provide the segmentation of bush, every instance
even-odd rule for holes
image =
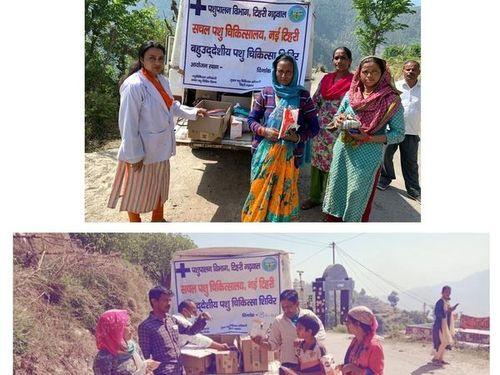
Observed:
[[[17,261],[14,266],[14,321],[13,340],[14,368],[16,374],[90,374],[93,357],[96,351],[94,333],[97,320],[102,312],[109,309],[126,309],[130,307],[132,322],[135,326],[146,316],[149,309],[147,294],[151,284],[140,267],[132,265],[117,255],[90,254],[83,249],[73,246],[74,242],[67,237],[45,234],[36,236],[29,245],[26,236],[14,237],[14,253],[22,260],[25,254],[33,254],[39,260],[35,266]]]
[[[384,50],[382,57],[387,61],[393,75],[395,79],[400,79],[402,76],[402,70],[404,62],[408,60],[413,60],[420,61],[421,57],[421,48],[420,43],[416,43],[411,45],[395,45],[387,46]]]
[[[113,92],[112,87],[97,87],[94,91],[88,90],[85,96],[85,105],[86,109],[85,120],[85,136],[86,150],[90,151],[101,145],[103,140],[119,137],[119,130],[116,122],[119,105],[118,88]]]
[[[147,40],[157,40],[162,42],[166,40],[165,21],[157,18],[157,9],[153,7],[141,7],[142,2],[138,0],[86,0],[85,9],[85,151],[91,151],[105,140],[118,136],[118,130],[116,125],[119,103],[118,81],[127,71],[131,60],[136,58],[138,47]]]
[[[13,342],[13,349],[14,355],[23,355],[28,351],[29,347],[29,340],[30,324],[28,320],[23,315],[19,314],[20,315],[14,317]]]

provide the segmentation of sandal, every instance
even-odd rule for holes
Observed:
[[[301,209],[304,210],[308,210],[310,209],[321,205],[321,203],[316,203],[310,199],[308,199],[301,204]]]
[[[442,360],[435,359],[431,359],[433,360],[429,363],[435,366],[442,367],[443,365],[441,361]]]

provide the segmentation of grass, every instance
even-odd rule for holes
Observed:
[[[16,374],[92,374],[92,362],[96,352],[94,333],[95,325],[101,313],[112,308],[128,309],[135,327],[146,316],[150,306],[146,296],[151,284],[140,268],[132,265],[118,257],[98,254],[85,254],[82,250],[70,245],[69,238],[55,239],[46,233],[46,239],[38,239],[30,245],[20,240],[14,240],[14,252],[16,260],[14,266],[14,320],[13,341],[14,369]],[[37,261],[32,262],[18,260],[32,258]],[[40,263],[42,251],[46,251]]]

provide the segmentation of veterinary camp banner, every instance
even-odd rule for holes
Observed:
[[[187,299],[193,300],[200,311],[208,312],[212,317],[203,333],[248,333],[254,323],[262,321],[266,328],[279,313],[280,273],[280,255],[264,256],[238,257],[172,261],[172,274],[175,280],[174,287],[177,303]]]
[[[306,73],[312,13],[309,4],[298,2],[216,0],[186,0],[184,8],[184,21],[183,32],[185,36],[181,57],[184,72],[183,83],[185,87],[208,90],[240,93],[260,89],[271,84],[272,61],[281,53],[288,53],[296,59],[298,65],[300,85],[304,83]]]

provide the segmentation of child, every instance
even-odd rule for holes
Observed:
[[[325,374],[325,371],[321,363],[320,359],[326,355],[326,350],[323,345],[317,342],[315,336],[319,330],[319,324],[315,319],[308,315],[304,315],[298,319],[296,325],[297,335],[300,340],[297,344],[296,351],[296,355],[299,363],[298,367],[301,373],[318,373]]]

